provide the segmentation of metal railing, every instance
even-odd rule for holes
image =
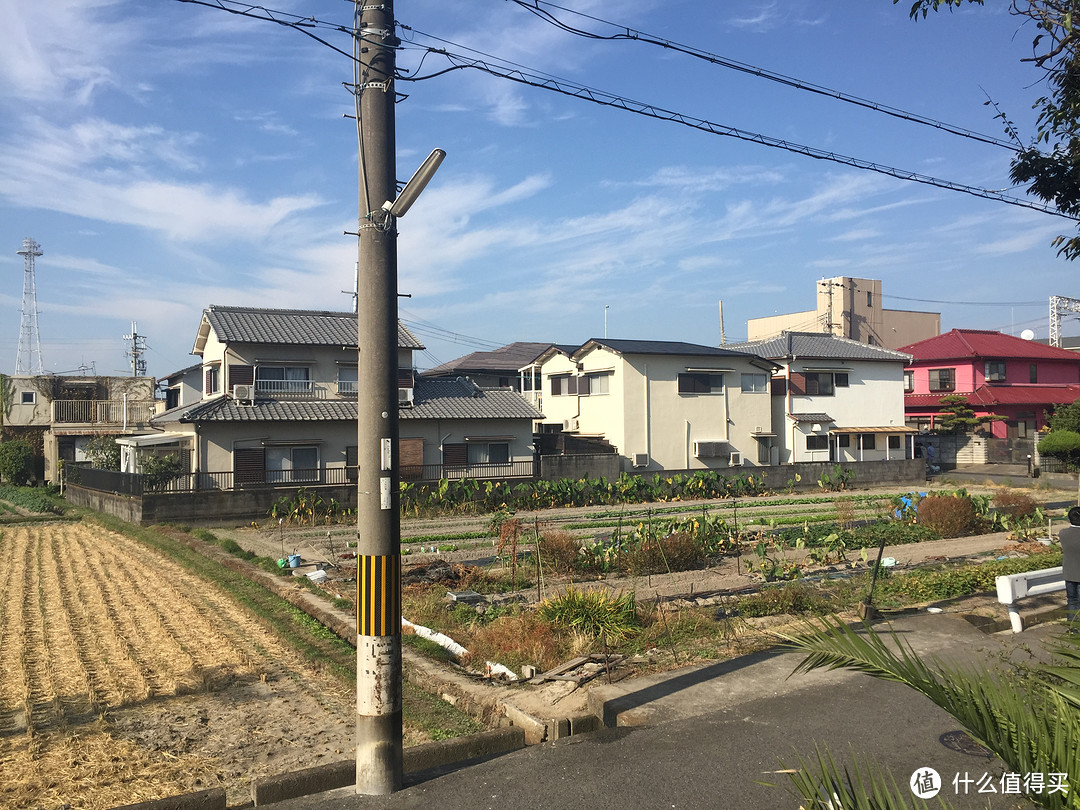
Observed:
[[[53,400],[52,405],[52,419],[54,424],[125,425],[146,424],[155,413],[156,405],[153,400],[130,400]]]
[[[331,467],[316,469],[271,470],[208,472],[183,473],[170,481],[153,488],[147,485],[142,475],[74,465],[68,468],[67,478],[69,482],[91,489],[135,495],[154,492],[177,493],[257,488],[354,484],[358,478],[354,467]],[[402,465],[400,472],[402,482],[436,481],[442,478],[456,479],[469,478],[480,479],[532,478],[534,474],[534,461],[530,459],[501,463],[454,465],[431,464],[419,465]]]
[[[400,477],[402,481],[437,481],[443,478],[452,479],[472,478],[477,479],[530,478],[534,476],[534,459],[528,459],[497,463],[470,463],[458,465],[431,464],[415,465],[400,465]]]

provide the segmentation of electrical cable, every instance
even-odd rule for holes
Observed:
[[[716,65],[758,77],[796,89],[806,91],[882,113],[906,121],[930,127],[984,143],[1016,151],[1023,148],[1009,141],[980,133],[888,105],[859,97],[725,57],[637,30],[606,20],[541,0],[510,0],[515,4],[554,26],[573,35],[596,40],[631,40],[661,47]],[[622,33],[610,35],[602,35],[576,28],[561,21],[554,15],[540,8],[541,4],[619,29]]]
[[[989,306],[994,307],[1017,306],[1025,307],[1032,306],[1047,306],[1047,301],[1037,301],[1015,302],[1011,301],[995,302],[981,302],[927,299],[905,297],[894,295],[887,295],[883,294],[881,298],[886,298],[912,302],[954,305],[979,306]]]

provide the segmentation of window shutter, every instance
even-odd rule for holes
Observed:
[[[234,484],[265,483],[265,450],[261,448],[236,448],[234,452]]]
[[[414,373],[412,368],[399,368],[398,373],[398,388],[414,388]]]
[[[447,443],[443,445],[443,462],[444,466],[466,466],[468,462],[468,447],[466,443]]]
[[[399,462],[402,467],[407,466],[419,466],[423,464],[423,448],[424,442],[423,438],[404,438],[399,440],[399,450],[400,458]]]
[[[350,481],[356,481],[358,478],[358,446],[346,446],[345,450],[346,462],[346,478]]]
[[[789,380],[790,390],[792,395],[805,395],[806,383],[805,376],[803,373],[791,372]]]
[[[785,396],[787,392],[786,387],[786,380],[782,377],[773,377],[771,380],[771,396]]]
[[[204,396],[208,396],[214,393],[212,386],[213,382],[213,369],[207,368],[204,374]]]
[[[228,367],[228,383],[231,391],[231,386],[240,385],[254,385],[254,366],[241,364],[230,364]]]

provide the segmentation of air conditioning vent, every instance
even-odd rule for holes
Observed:
[[[563,430],[571,432],[580,430],[580,424],[578,418],[571,418],[564,420],[563,425]]]
[[[234,385],[232,389],[233,399],[240,403],[252,404],[254,397],[254,385]]]
[[[697,458],[718,458],[727,454],[727,442],[721,441],[695,441],[693,444],[693,455]]]
[[[398,388],[399,406],[412,406],[414,403],[414,388]]]
[[[646,468],[649,464],[649,455],[646,453],[636,453],[632,455],[632,466],[635,468]]]
[[[733,467],[738,466],[743,466],[743,457],[741,452],[731,452],[729,459],[729,466]]]

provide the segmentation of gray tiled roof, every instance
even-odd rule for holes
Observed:
[[[520,368],[528,364],[553,345],[552,343],[530,342],[515,342],[491,351],[474,352],[443,364],[424,372],[423,376],[453,376],[477,372],[515,372]]]
[[[799,413],[790,415],[796,423],[826,423],[834,421],[832,417],[824,413]]]
[[[341,346],[355,347],[357,343],[357,314],[350,312],[272,309],[220,306],[206,308],[204,314],[220,341],[227,343],[286,343],[298,345]],[[404,325],[398,322],[398,348],[423,349],[423,345]]]
[[[413,406],[399,408],[400,420],[439,419],[538,419],[543,416],[518,393],[508,389],[480,389],[467,380],[453,379],[449,380],[417,380]],[[154,424],[209,422],[287,422],[310,421],[357,421],[357,401],[350,399],[299,400],[256,400],[254,405],[241,405],[230,397],[223,396],[192,406],[175,408],[154,418]]]
[[[580,347],[578,351],[591,344],[603,346],[622,354],[678,355],[720,357],[741,357],[755,353],[747,349],[735,350],[728,346],[722,348],[677,341],[633,340],[598,338],[592,338]]]
[[[777,336],[769,339],[724,345],[728,349],[754,353],[773,360],[782,360],[788,357],[804,359],[867,360],[874,361],[911,362],[911,355],[824,333],[798,332],[784,332]]]

